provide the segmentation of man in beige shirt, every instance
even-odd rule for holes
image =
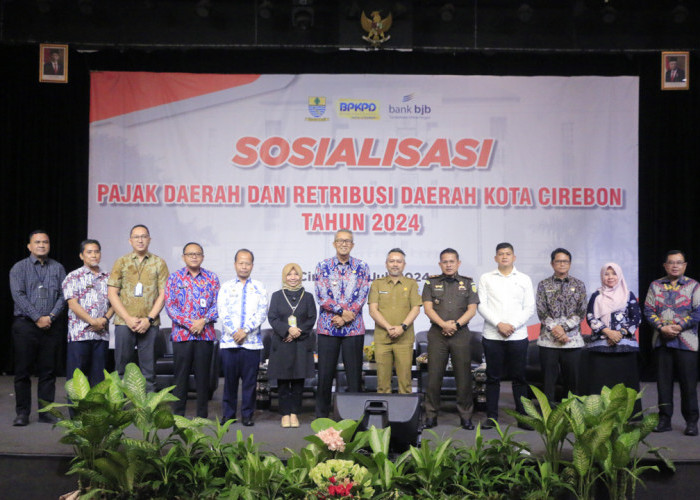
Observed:
[[[116,313],[115,324],[115,363],[119,375],[123,375],[125,367],[132,359],[135,347],[138,346],[139,367],[147,381],[147,389],[153,392],[155,388],[155,372],[154,345],[159,326],[159,314],[163,308],[165,287],[169,272],[164,260],[148,251],[150,240],[150,232],[146,226],[139,224],[131,228],[129,241],[134,251],[117,259],[113,267],[108,283],[108,298]]]
[[[368,302],[370,315],[375,320],[375,357],[377,364],[377,393],[391,393],[391,382],[392,368],[395,367],[399,385],[399,393],[404,394],[411,393],[411,371],[413,348],[415,337],[413,323],[420,311],[422,301],[418,293],[418,286],[416,280],[404,277],[405,254],[400,248],[394,248],[387,254],[386,265],[389,274],[385,277],[374,280],[371,285]]]

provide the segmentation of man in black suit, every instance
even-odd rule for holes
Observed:
[[[678,62],[676,57],[668,57],[668,69],[665,75],[665,82],[683,82],[686,78],[684,70],[678,67]]]
[[[64,67],[60,52],[58,49],[50,49],[50,60],[44,64],[44,75],[64,75]]]

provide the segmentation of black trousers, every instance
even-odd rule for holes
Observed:
[[[335,337],[327,335],[318,335],[318,385],[316,403],[316,418],[329,417],[331,406],[333,380],[336,374],[338,359],[342,346],[342,357],[346,375],[348,392],[361,392],[362,364],[364,335],[344,337]]]
[[[281,415],[299,414],[301,411],[303,390],[304,386],[304,379],[278,379],[279,403],[279,409]]]
[[[662,346],[655,349],[657,365],[657,380],[659,415],[671,419],[674,410],[673,397],[674,372],[678,379],[681,392],[681,412],[687,423],[697,423],[699,414],[697,392],[698,370],[697,352],[670,348]]]
[[[528,393],[528,387],[525,379],[528,343],[528,339],[509,341],[491,340],[483,338],[482,342],[486,363],[486,371],[487,379],[486,383],[487,413],[488,418],[498,419],[498,407],[500,392],[500,382],[508,373],[512,381],[512,390],[515,403],[515,409],[520,413],[524,413],[521,397],[526,397]]]
[[[213,341],[193,340],[194,341],[173,342],[174,368],[174,382],[176,386],[172,394],[180,399],[173,403],[173,412],[178,415],[184,416],[185,412],[188,392],[189,378],[190,373],[194,372],[196,388],[197,404],[197,417],[208,418],[209,383],[211,363],[213,350]]]
[[[61,330],[59,324],[55,323],[47,330],[40,329],[32,320],[22,317],[16,317],[12,325],[12,332],[14,344],[15,370],[14,386],[16,398],[16,414],[29,415],[31,410],[31,382],[32,368],[38,377],[37,394],[37,399],[52,403],[55,398],[55,372],[57,351],[64,334]],[[38,402],[38,407],[43,406]]]
[[[465,327],[449,337],[443,335],[439,327],[431,326],[428,335],[428,385],[426,393],[425,406],[427,418],[434,418],[438,416],[440,405],[440,396],[444,375],[449,357],[453,358],[452,362],[457,394],[457,409],[461,419],[471,419],[473,409],[473,378],[471,372],[470,332]]]
[[[104,370],[106,357],[109,345],[109,341],[99,340],[84,340],[82,341],[67,342],[66,380],[70,380],[73,376],[74,371],[77,367],[88,379],[92,388],[104,380]]]
[[[556,394],[556,383],[559,373],[561,373],[566,395],[569,391],[575,394],[579,394],[578,376],[579,372],[581,355],[581,348],[552,348],[539,346],[539,350],[540,362],[543,374],[544,384],[544,393],[550,402],[555,402]]]

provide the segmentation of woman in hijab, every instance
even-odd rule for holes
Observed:
[[[620,383],[639,392],[639,377],[637,359],[639,348],[635,334],[641,322],[641,313],[637,298],[628,288],[620,266],[614,263],[606,263],[601,270],[601,287],[591,296],[587,311],[587,321],[592,331],[591,339],[586,346],[588,353],[588,370],[586,374],[589,394],[601,393],[603,386],[611,387]]]
[[[313,329],[317,314],[313,294],[306,293],[302,285],[302,270],[298,264],[292,263],[285,265],[282,272],[282,289],[275,292],[271,297],[268,315],[268,320],[272,327],[273,331],[268,369],[268,379],[277,379],[279,392],[279,406],[282,417],[281,426],[286,428],[299,426],[298,414],[301,408],[304,379],[314,377],[314,361],[313,356],[314,344]]]

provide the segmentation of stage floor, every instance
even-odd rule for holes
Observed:
[[[72,456],[72,447],[59,443],[62,431],[47,424],[37,422],[37,412],[31,412],[29,425],[25,427],[12,427],[12,421],[15,416],[15,402],[12,376],[0,376],[0,455],[53,456]],[[242,431],[244,438],[253,433],[256,442],[260,444],[262,450],[272,452],[281,457],[285,456],[284,448],[300,449],[309,443],[303,438],[311,433],[310,423],[313,419],[313,401],[306,399],[304,410],[300,417],[301,427],[297,429],[282,429],[279,424],[279,416],[275,410],[257,410],[255,416],[255,426],[247,427],[234,423],[230,429],[228,440],[234,440],[237,429]],[[665,446],[665,455],[677,462],[700,462],[700,437],[690,437],[682,435],[684,420],[676,408],[672,432],[650,435],[648,441],[654,446]],[[454,402],[445,401],[438,419],[439,425],[433,429],[439,436],[450,437],[460,440],[468,445],[473,444],[475,432],[461,429]],[[520,431],[518,439],[530,443],[533,453],[541,453],[544,448],[537,433]],[[643,407],[650,407],[656,405],[656,385],[652,383],[643,383]],[[221,395],[223,384],[223,378],[210,405],[210,418],[221,416]],[[501,409],[513,407],[510,384],[505,382],[502,386]],[[65,400],[64,378],[57,380],[57,401]],[[501,425],[514,424],[514,420],[501,410]],[[191,399],[188,403],[188,416],[193,416],[195,402]],[[487,439],[497,436],[495,430],[481,431]],[[474,424],[486,417],[483,413],[474,413]],[[676,387],[675,402],[679,408],[679,395]],[[429,439],[431,434],[425,430],[422,439]],[[33,382],[33,399],[36,392],[36,378]]]

